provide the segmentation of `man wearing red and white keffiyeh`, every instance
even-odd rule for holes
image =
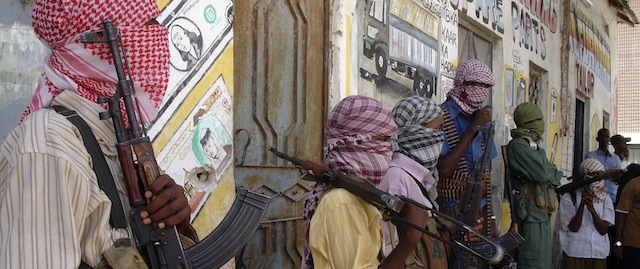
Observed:
[[[110,217],[112,206],[118,205],[125,213],[131,210],[116,147],[117,139],[111,120],[101,120],[99,114],[106,111],[104,104],[97,104],[98,97],[112,97],[118,82],[108,43],[80,43],[82,34],[101,30],[103,21],[108,19],[119,29],[141,111],[140,120],[146,122],[154,118],[165,92],[169,74],[168,30],[154,20],[160,13],[154,0],[36,0],[32,14],[34,32],[52,52],[45,62],[44,74],[33,98],[25,112],[21,122],[8,136],[0,148],[0,254],[0,268],[78,268],[81,262],[91,267],[106,266],[107,260],[143,262],[139,255],[115,255],[115,259],[104,258],[104,254],[113,249],[116,240],[135,244],[126,227],[115,229],[111,226]],[[160,229],[175,227],[183,234],[193,236],[195,231],[190,225],[190,210],[182,187],[167,175],[160,175],[143,195],[152,201],[139,213],[143,223]],[[48,108],[54,105],[62,106],[73,111],[84,120],[97,140],[108,170],[111,174],[121,205],[103,192],[93,168],[94,161],[85,147],[79,131],[66,117]]]
[[[484,143],[487,142],[488,126],[492,118],[490,105],[480,107],[488,99],[490,88],[495,84],[490,67],[479,60],[471,59],[460,65],[457,70],[454,82],[454,87],[447,95],[447,100],[442,104],[444,120],[444,142],[437,165],[439,180],[437,187],[438,193],[437,201],[441,211],[456,218],[459,213],[459,202],[469,179],[475,164],[481,157],[484,150]],[[495,146],[489,149],[491,158],[497,157]],[[485,221],[490,219],[485,216]]]
[[[37,1],[32,12],[34,32],[45,45],[50,48],[51,54],[45,61],[44,73],[33,97],[23,117],[38,109],[49,106],[54,98],[63,90],[70,90],[91,101],[96,102],[98,97],[111,97],[115,91],[118,81],[109,47],[102,43],[81,43],[79,37],[88,32],[100,30],[105,19],[110,19],[120,30],[134,85],[143,123],[155,118],[165,93],[169,76],[168,31],[164,25],[152,24],[159,13],[154,0],[137,1],[135,5],[126,0],[108,1],[83,1],[79,2],[64,0],[57,1]]]
[[[343,189],[333,188],[325,183],[318,183],[312,189],[305,202],[304,217],[308,225],[302,268],[400,268],[406,258],[421,236],[421,232],[403,225],[398,225],[401,246],[381,262],[377,259],[382,250],[381,225],[381,214],[378,209],[361,198]],[[325,130],[327,139],[325,167],[344,174],[364,178],[377,187],[388,170],[393,150],[390,138],[397,134],[398,129],[389,112],[379,101],[363,96],[349,96],[342,100],[331,110]],[[427,213],[414,206],[407,206],[403,216],[418,225],[424,226]]]

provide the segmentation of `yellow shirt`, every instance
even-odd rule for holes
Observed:
[[[91,158],[84,145],[78,130],[64,117],[51,109],[41,109],[31,114],[9,134],[0,149],[0,268],[46,268],[67,269],[78,268],[81,258],[91,266],[97,265],[102,259],[102,252],[112,246],[111,227],[109,223],[111,202],[100,188],[91,165]],[[115,134],[111,120],[100,121],[98,112],[105,111],[102,107],[81,97],[70,91],[63,91],[52,103],[62,105],[77,112],[88,124],[96,136],[114,178],[126,214],[130,208],[115,147]],[[127,234],[121,229],[115,233],[115,239],[123,238]]]
[[[309,234],[309,241],[315,268],[319,269],[332,268],[336,269],[351,268],[355,269],[366,268],[377,268],[379,264],[378,258],[382,250],[382,231],[380,223],[382,216],[379,210],[359,197],[344,189],[336,188],[330,190],[324,194],[311,220]]]

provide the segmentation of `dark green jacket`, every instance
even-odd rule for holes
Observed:
[[[563,173],[556,168],[554,164],[548,161],[546,154],[544,150],[531,147],[528,140],[521,137],[513,139],[508,145],[509,172],[511,176],[513,188],[517,190],[521,190],[526,181],[534,181],[544,186],[550,184],[554,186],[559,186]],[[516,212],[519,218],[526,222],[541,222],[548,221],[550,216],[549,212],[530,204],[522,197],[516,196]]]

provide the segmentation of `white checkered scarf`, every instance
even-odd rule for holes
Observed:
[[[399,128],[398,136],[396,141],[397,145],[396,151],[401,153],[421,164],[429,170],[433,170],[438,160],[443,145],[444,139],[442,130],[436,130],[422,125],[431,121],[443,112],[441,109],[433,100],[423,97],[417,96],[412,96],[403,99],[396,104],[391,113],[395,121]]]
[[[155,118],[165,93],[169,77],[169,64],[168,31],[164,25],[143,25],[148,21],[157,17],[160,14],[155,0],[109,0],[83,0],[79,1],[61,0],[38,0],[34,5],[32,15],[34,32],[44,44],[52,50],[45,62],[44,73],[29,105],[23,114],[23,118],[30,113],[43,107],[48,107],[54,98],[63,90],[71,90],[86,99],[96,102],[98,97],[111,97],[114,93],[118,81],[109,47],[106,43],[81,43],[79,39],[82,34],[102,29],[102,22],[108,18],[120,30],[137,97],[141,112],[140,119],[143,123]],[[124,113],[124,106],[121,101],[120,107]],[[124,123],[128,126],[128,120]]]
[[[380,183],[388,169],[393,151],[391,143],[387,141],[381,141],[373,139],[374,136],[396,136],[398,129],[391,116],[390,112],[378,101],[368,97],[355,95],[347,97],[340,101],[329,113],[328,120],[324,133],[327,139],[327,145],[325,149],[325,166],[340,173],[355,175],[366,179],[376,186]],[[308,232],[311,219],[325,190],[330,186],[326,183],[316,183],[305,200],[304,218],[308,224],[302,268],[314,268],[309,245],[309,237]]]
[[[470,115],[482,105],[489,95],[489,89],[483,87],[473,86],[463,86],[463,82],[476,82],[491,85],[495,85],[491,69],[484,63],[478,60],[471,59],[459,66],[456,72],[454,83],[454,88],[447,93],[447,97],[453,98],[454,100],[466,114]]]
[[[597,171],[605,171],[604,165],[596,159],[592,158],[587,158],[581,162],[580,166],[580,170],[582,174],[586,177],[589,173]],[[600,180],[594,182],[590,184],[590,188],[594,195],[593,200],[594,203],[599,203],[603,202],[607,195],[607,189],[604,183],[604,180]]]

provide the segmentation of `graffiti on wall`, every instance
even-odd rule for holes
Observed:
[[[450,0],[450,5],[454,11],[460,10],[461,11],[468,16],[485,25],[497,33],[504,34],[503,9],[503,0]]]
[[[603,31],[589,16],[576,6],[575,2],[571,2],[571,10],[569,23],[570,27],[570,41],[569,39],[570,50],[576,57],[581,62],[587,67],[592,70],[594,74],[598,77],[609,91],[611,91],[611,63],[610,48],[608,43],[609,35],[603,33]]]
[[[524,48],[540,56],[544,60],[547,54],[547,47],[546,43],[547,37],[547,30],[551,33],[556,33],[558,25],[558,21],[557,2],[549,0],[522,0],[511,2],[511,15],[513,31],[513,42],[518,44],[519,47]]]
[[[437,95],[436,88],[436,76],[440,67],[438,47],[439,29],[439,17],[430,11],[439,7],[435,4],[428,2],[429,8],[424,5],[425,1],[403,0],[372,0],[365,3],[363,12],[364,16],[363,50],[359,60],[360,68],[359,93],[374,96],[379,99],[396,100],[403,96],[415,94],[431,98]]]
[[[504,130],[505,144],[511,140],[510,130],[516,127],[513,117],[513,114],[517,105],[524,103],[527,99],[527,92],[528,78],[509,65],[505,65],[504,104],[505,125]]]
[[[450,5],[450,1],[445,1],[441,19],[442,25],[441,29],[440,42],[441,49],[440,68],[441,73],[445,78],[452,79],[457,64],[458,38],[458,12]]]
[[[580,62],[581,61],[576,60],[575,67],[575,79],[576,91],[580,92],[589,98],[593,98],[593,94],[595,81],[593,72],[585,65]]]
[[[587,140],[589,144],[589,151],[593,151],[597,149],[599,146],[597,139],[597,132],[602,128],[601,116],[600,118],[599,114],[596,110],[592,116],[591,121],[589,127],[589,139]]]

